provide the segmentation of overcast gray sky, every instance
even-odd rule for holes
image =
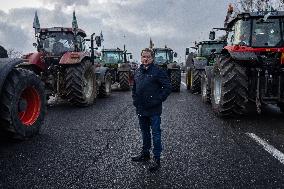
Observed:
[[[222,27],[228,4],[235,0],[7,0],[0,0],[0,44],[7,48],[14,48],[19,51],[28,52],[35,50],[32,45],[35,40],[32,25],[34,13],[37,9],[41,26],[45,27],[60,26],[71,27],[72,17],[72,12],[75,8],[79,27],[85,30],[89,36],[94,32],[99,33],[102,29],[105,40],[103,44],[105,48],[119,47],[122,48],[124,43],[130,51],[134,53],[134,58],[139,60],[139,54],[141,49],[149,46],[149,38],[151,37],[156,47],[161,47],[165,45],[172,48],[184,59],[185,48],[192,46],[194,41],[207,40],[209,32],[212,27]]]

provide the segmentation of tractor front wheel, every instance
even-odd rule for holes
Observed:
[[[125,91],[130,89],[130,73],[125,71],[120,71],[118,77],[119,75],[119,79],[120,89]]]
[[[210,92],[210,87],[209,83],[208,78],[205,72],[204,72],[201,77],[201,93],[202,101],[205,103],[209,103],[210,101],[210,96],[211,90]]]
[[[181,71],[179,70],[171,70],[170,75],[171,83],[172,87],[172,91],[174,92],[178,92],[180,91],[181,77]]]
[[[79,106],[88,106],[93,104],[95,100],[97,95],[96,86],[96,78],[94,66],[92,64],[89,60],[86,60],[79,64],[73,65],[68,66],[66,69],[65,83],[66,95],[67,100],[72,104]]]
[[[112,80],[111,75],[108,71],[105,75],[104,81],[99,88],[99,97],[106,97],[110,96],[111,92],[111,88]]]
[[[213,73],[211,88],[211,94],[212,98],[211,99],[213,110],[217,115],[222,117],[229,116],[233,115],[234,113],[239,114],[244,114],[247,112],[248,92],[248,78],[246,72],[246,68],[241,66],[235,62],[231,57],[225,56],[220,56],[214,66]]]
[[[199,95],[201,91],[201,80],[202,70],[198,70],[193,68],[192,70],[191,68],[190,78],[191,76],[190,81],[190,90],[192,94],[198,93]]]

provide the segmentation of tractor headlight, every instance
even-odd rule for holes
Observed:
[[[121,66],[120,62],[118,65],[118,68],[122,67]]]

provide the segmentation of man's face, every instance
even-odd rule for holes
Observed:
[[[144,51],[143,51],[141,56],[141,60],[142,64],[144,64],[146,66],[152,63],[153,61],[153,59],[150,52]]]

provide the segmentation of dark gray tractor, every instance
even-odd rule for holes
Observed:
[[[111,75],[112,84],[119,83],[121,91],[122,90],[130,90],[130,87],[132,83],[133,78],[133,74],[130,63],[129,59],[132,59],[132,56],[129,52],[128,54],[126,49],[122,50],[118,48],[116,49],[103,49],[102,52],[101,65],[102,65],[109,68]]]
[[[180,91],[181,77],[181,69],[179,65],[172,59],[175,57],[177,57],[177,53],[175,52],[170,48],[164,47],[166,48],[153,48],[155,55],[154,63],[166,70],[170,78],[173,92],[178,92]]]
[[[191,64],[189,64],[187,69],[186,76],[186,81],[187,89],[192,93],[201,93],[202,89],[201,88],[201,79],[204,74],[210,68],[206,68],[208,65],[209,67],[212,62],[212,54],[215,52],[220,52],[223,47],[224,47],[225,43],[224,41],[202,41],[198,43],[197,42],[195,47],[191,47],[197,50],[196,54],[197,55],[192,58]],[[186,55],[189,55],[189,48],[187,48],[186,51]]]

